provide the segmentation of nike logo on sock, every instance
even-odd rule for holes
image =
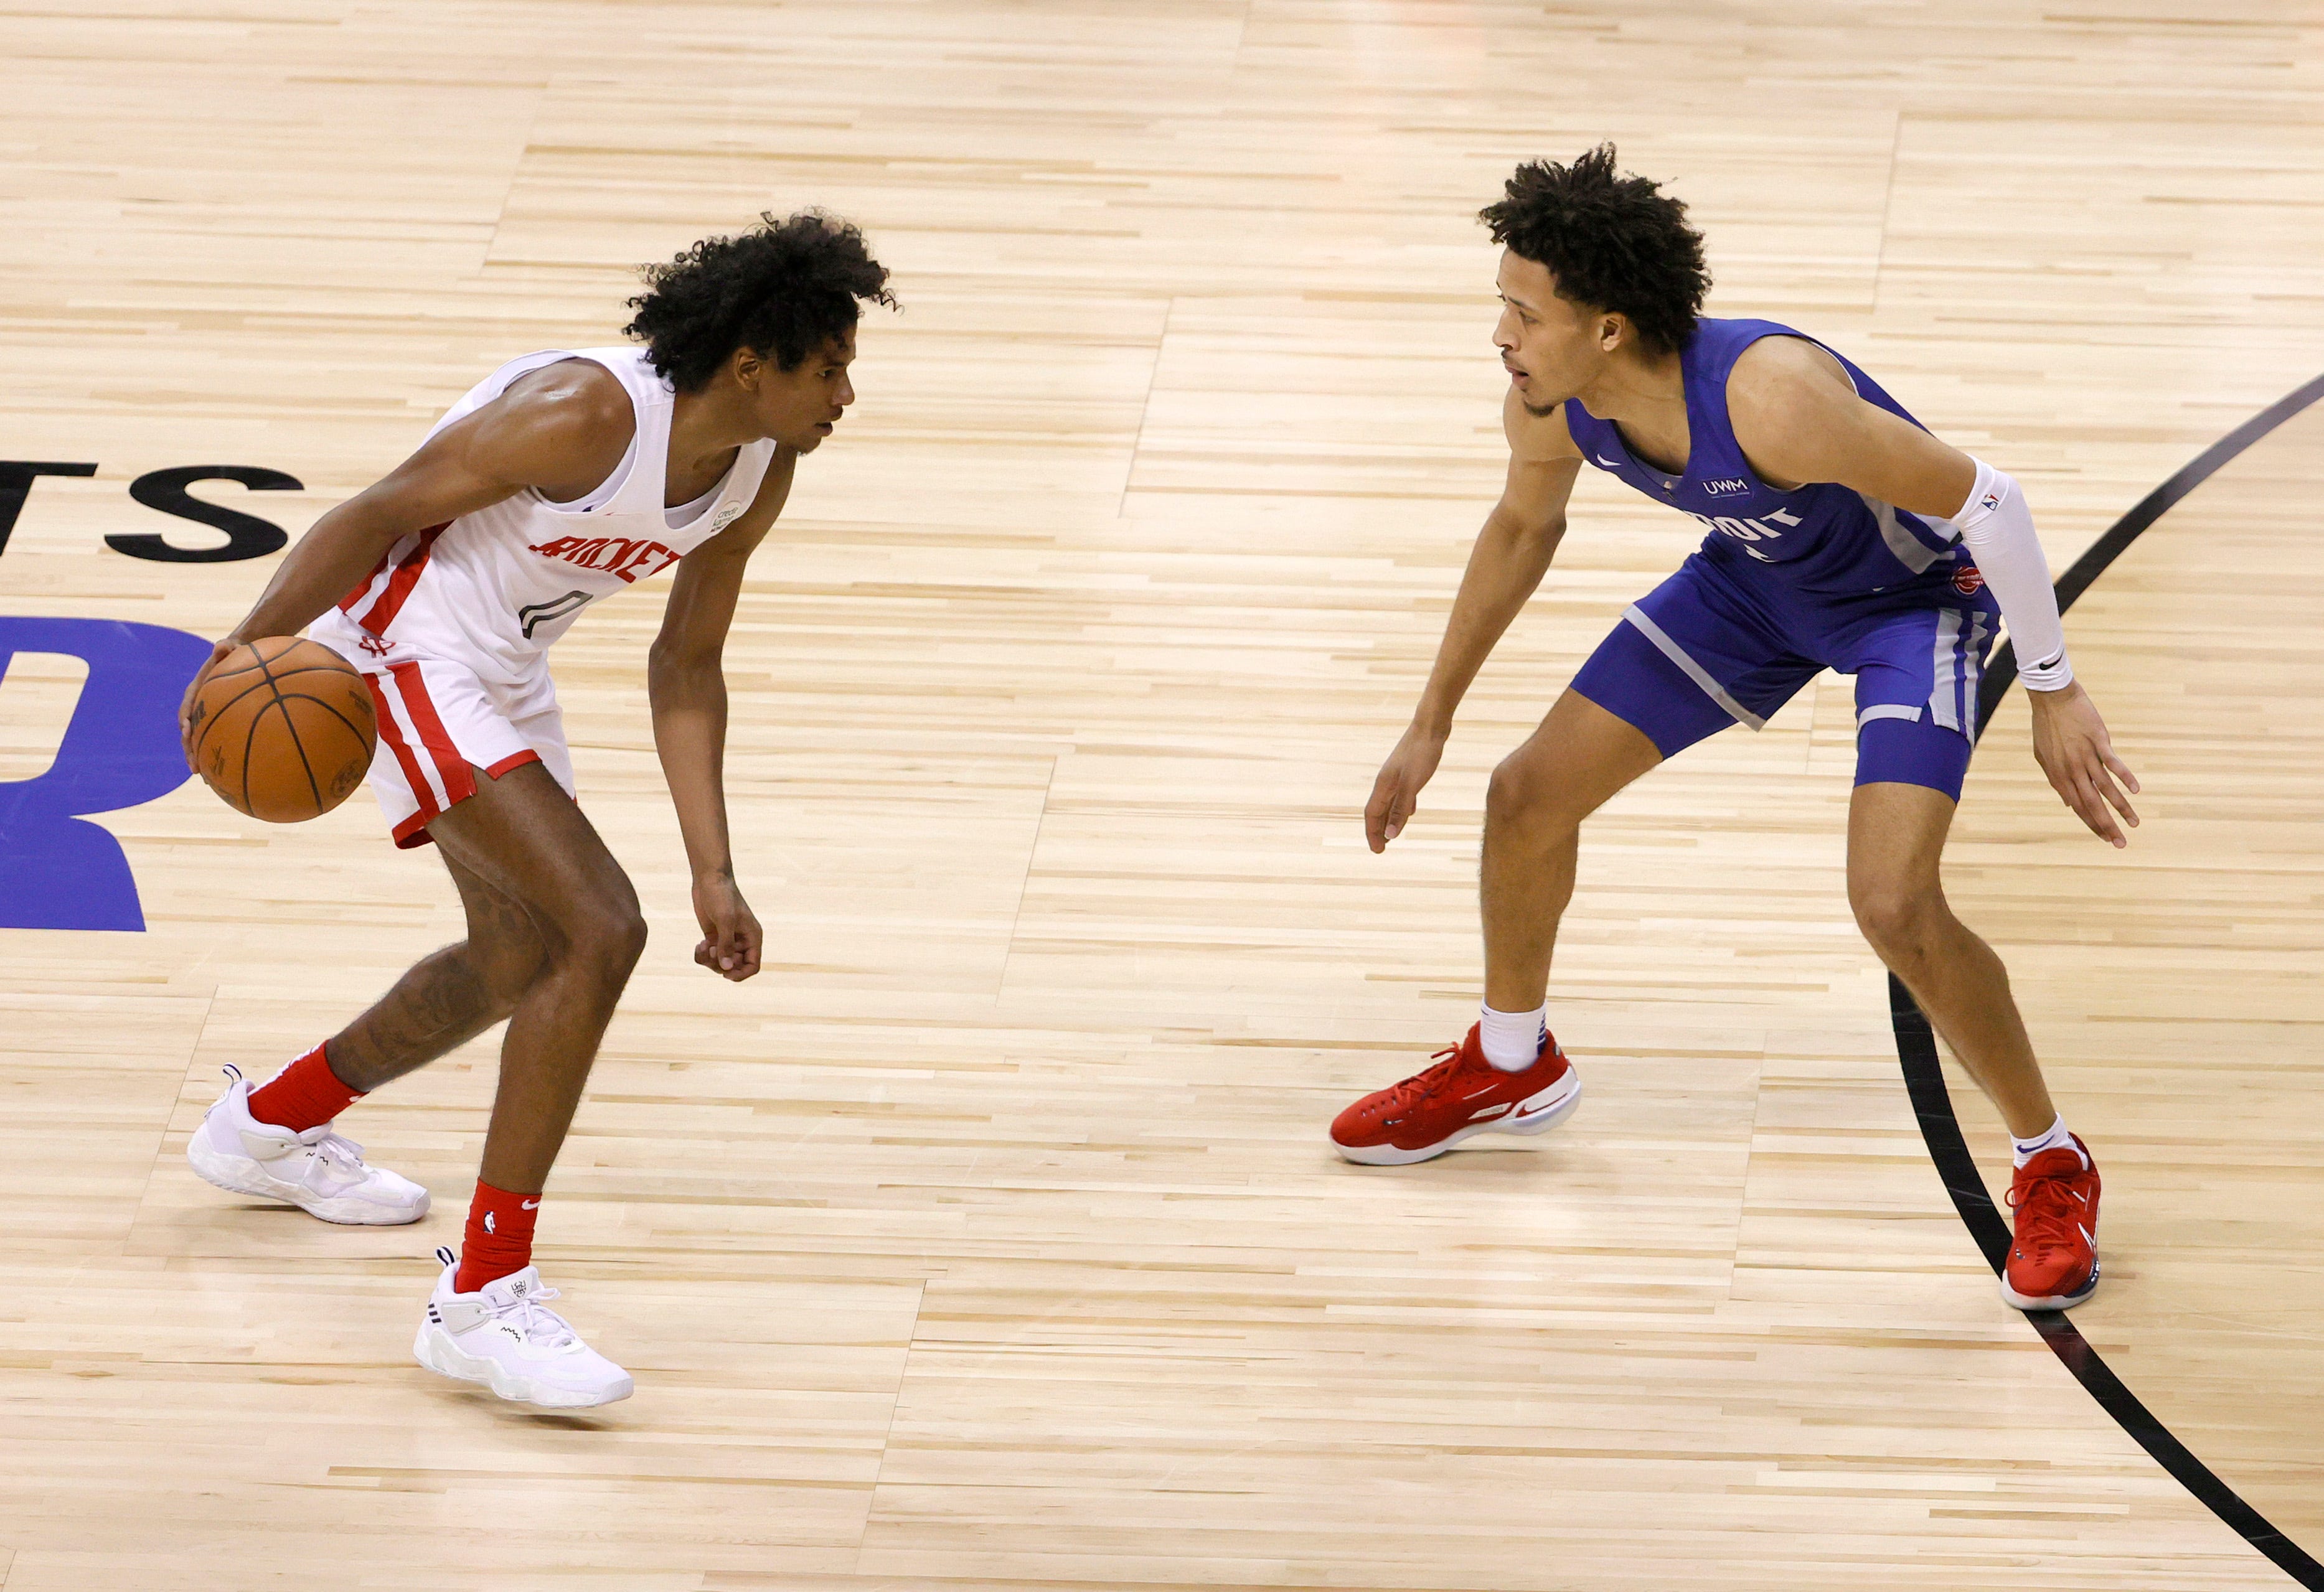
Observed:
[[[521,1209],[528,1210],[538,1209],[540,1203],[540,1200],[521,1201]]]

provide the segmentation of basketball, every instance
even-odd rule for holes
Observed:
[[[269,823],[290,823],[311,819],[336,807],[363,781],[371,763],[377,732],[374,704],[361,675],[322,643],[298,638],[266,638],[234,650],[205,680],[192,707],[194,764],[210,787],[236,810]]]

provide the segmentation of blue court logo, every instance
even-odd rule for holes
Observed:
[[[184,689],[210,651],[210,643],[188,632],[152,624],[88,619],[42,619],[0,616],[0,680],[18,652],[58,653],[84,660],[88,675],[51,768],[32,779],[0,782],[0,927],[143,932],[145,926],[133,873],[118,840],[86,817],[158,800],[190,778],[182,752],[176,714]]]

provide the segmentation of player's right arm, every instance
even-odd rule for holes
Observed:
[[[618,466],[635,428],[634,411],[617,377],[594,363],[566,362],[524,377],[504,394],[444,428],[377,483],[322,515],[290,550],[251,612],[220,641],[188,688],[180,716],[191,767],[189,711],[206,674],[233,649],[254,639],[298,634],[365,580],[399,539],[414,531],[449,521],[536,486],[560,502],[585,495]]]
[[[1458,705],[1497,642],[1543,580],[1566,528],[1565,509],[1582,463],[1560,409],[1543,418],[1530,414],[1512,390],[1504,403],[1504,428],[1511,451],[1505,487],[1473,547],[1432,669],[1412,722],[1381,768],[1364,814],[1368,844],[1376,854],[1399,833],[1416,808],[1416,796],[1436,770]]]

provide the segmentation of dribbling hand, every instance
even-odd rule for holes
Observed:
[[[695,949],[694,961],[731,981],[740,982],[752,977],[760,970],[764,931],[728,874],[714,874],[696,879],[693,888],[693,902],[705,938]]]
[[[1443,753],[1444,738],[1416,726],[1406,732],[1381,768],[1365,810],[1366,835],[1371,852],[1383,852],[1388,842],[1397,836],[1416,810],[1416,797],[1436,770]]]
[[[2028,692],[2033,706],[2033,737],[2034,756],[2053,788],[2094,833],[2119,850],[2127,842],[2113,814],[2116,813],[2133,828],[2140,823],[2123,789],[2136,795],[2141,786],[2129,768],[2114,754],[2107,728],[2095,705],[2079,683],[2070,683],[2058,692]]]
[[[209,673],[241,644],[230,638],[216,643],[209,656],[196,672],[187,687],[181,700],[179,716],[182,746],[188,768],[198,772],[195,759],[194,742],[198,727],[194,721],[195,703],[200,688]]]

